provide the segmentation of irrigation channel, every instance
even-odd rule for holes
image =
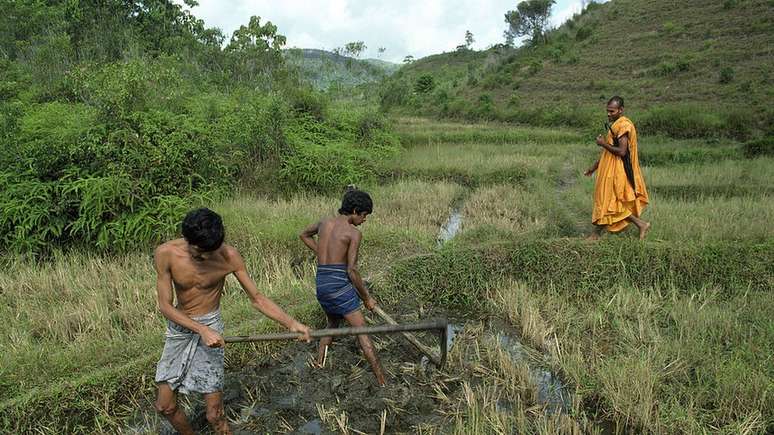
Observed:
[[[529,371],[532,382],[538,387],[538,402],[546,407],[547,412],[554,413],[563,413],[569,410],[572,406],[567,387],[563,384],[559,376],[543,368],[532,366]],[[446,243],[452,240],[462,228],[463,222],[462,212],[464,204],[464,197],[455,202],[448,217],[441,227],[438,237],[438,249]],[[519,363],[529,363],[530,356],[524,345],[517,336],[504,331],[497,334],[497,340],[513,361]],[[497,403],[499,407],[507,409],[507,405]],[[428,360],[424,356],[423,361]],[[461,325],[456,328],[462,329]],[[465,197],[469,195],[468,191]]]

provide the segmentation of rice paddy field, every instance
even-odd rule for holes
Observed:
[[[336,340],[325,369],[312,369],[308,362],[316,350],[314,343],[232,344],[226,348],[226,412],[237,433],[541,433],[706,433],[753,434],[774,432],[774,190],[774,158],[745,158],[738,143],[721,141],[677,140],[645,136],[640,139],[640,154],[651,201],[643,217],[653,224],[646,241],[637,240],[635,229],[589,242],[593,180],[581,174],[600,154],[592,139],[574,131],[479,123],[466,124],[405,117],[395,122],[404,149],[394,158],[380,163],[379,178],[361,187],[374,197],[374,213],[362,227],[361,270],[379,304],[401,322],[446,316],[459,328],[446,366],[437,370],[397,335],[374,338],[388,377],[388,387],[379,388],[353,339]],[[6,258],[0,274],[0,433],[167,433],[171,430],[153,412],[155,364],[162,350],[164,321],[156,306],[151,248],[118,257],[62,252],[45,263]],[[228,241],[239,249],[260,289],[292,314],[317,329],[326,325],[314,295],[314,259],[297,237],[302,227],[338,209],[340,197],[307,192],[284,197],[257,196],[245,191],[207,205],[224,216]],[[235,280],[229,279],[222,302],[227,336],[280,330],[251,307]],[[208,433],[200,398],[185,401],[186,414],[203,433]],[[436,345],[434,336],[421,337],[429,345]]]

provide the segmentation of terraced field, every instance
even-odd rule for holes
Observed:
[[[231,345],[227,348],[226,408],[233,427],[245,434],[273,432],[328,433],[563,433],[660,432],[762,433],[774,430],[774,270],[774,206],[770,181],[774,173],[774,158],[746,159],[736,143],[641,138],[640,152],[652,201],[644,216],[654,224],[647,240],[641,243],[632,231],[589,243],[592,180],[581,175],[600,153],[592,140],[572,131],[526,128],[495,124],[460,124],[405,117],[396,122],[405,149],[393,160],[380,163],[380,179],[362,187],[375,199],[374,213],[363,227],[362,270],[381,306],[402,321],[444,316],[460,327],[447,366],[438,371],[398,337],[376,337],[376,344],[389,378],[387,388],[378,388],[353,339],[334,342],[326,369],[313,370],[307,362],[316,349],[309,344]],[[162,347],[163,318],[156,308],[150,250],[117,258],[63,253],[44,265],[15,259],[0,271],[0,344],[6,351],[0,369],[0,433],[156,433],[167,428],[152,411],[154,366]],[[314,298],[314,262],[296,236],[305,224],[337,210],[339,197],[305,193],[286,198],[256,197],[244,193],[207,205],[224,215],[228,242],[240,249],[260,289],[299,318],[321,328],[325,319]],[[223,303],[228,336],[277,329],[254,312],[235,281],[229,280]],[[194,399],[186,404],[189,416],[206,432],[202,403]]]

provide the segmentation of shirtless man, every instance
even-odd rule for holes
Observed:
[[[357,269],[358,252],[362,236],[356,227],[365,222],[368,214],[372,213],[373,206],[370,196],[365,192],[350,188],[344,196],[338,216],[325,219],[309,226],[301,233],[300,238],[317,256],[318,264],[316,282],[318,299],[328,319],[328,328],[337,328],[343,317],[352,327],[365,326],[365,319],[360,309],[361,299],[369,310],[373,310],[377,303],[369,294]],[[358,339],[362,350],[372,368],[380,387],[385,385],[384,374],[368,335],[359,335]],[[324,365],[327,348],[332,342],[332,336],[320,339],[317,361],[319,368]],[[318,240],[313,239],[317,234]]]
[[[245,263],[236,249],[224,243],[224,230],[220,216],[207,208],[189,211],[182,224],[183,238],[166,242],[156,249],[154,259],[157,276],[156,284],[160,311],[168,320],[164,350],[158,365],[155,380],[159,389],[155,407],[180,434],[186,435],[195,433],[182,410],[177,407],[176,394],[178,390],[183,393],[202,392],[206,403],[206,417],[216,434],[231,434],[224,412],[222,398],[224,371],[224,351],[223,326],[219,305],[226,276],[233,273],[256,309],[291,330],[302,334],[301,340],[309,341],[309,328],[295,320],[269,299],[260,293],[245,269]],[[173,306],[173,287],[178,304]]]

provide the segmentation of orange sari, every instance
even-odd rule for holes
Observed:
[[[603,149],[596,174],[592,220],[595,225],[605,226],[609,232],[618,232],[624,229],[630,223],[625,219],[632,215],[639,217],[649,201],[648,194],[638,161],[637,133],[633,123],[627,118],[622,116],[613,123],[607,134],[607,144],[614,145],[613,134],[617,139],[628,134],[628,149],[635,186],[627,179],[623,159]]]

